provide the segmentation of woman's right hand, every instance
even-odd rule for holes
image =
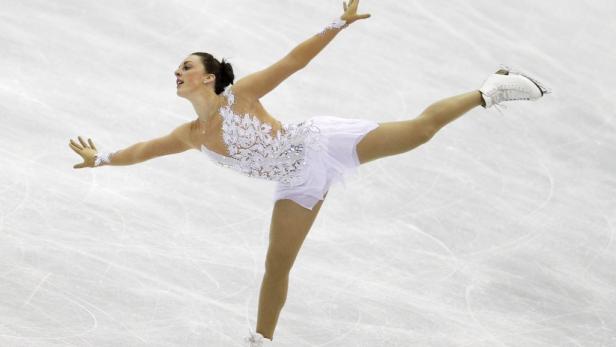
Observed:
[[[74,164],[73,168],[75,169],[87,167],[95,167],[94,163],[98,152],[92,140],[88,138],[89,145],[78,135],[78,139],[81,145],[77,143],[71,139],[69,145],[75,152],[83,158],[83,163]]]

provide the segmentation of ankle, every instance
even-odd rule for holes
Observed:
[[[261,333],[259,331],[259,333],[263,338],[263,339],[267,340],[271,342],[274,339],[269,335],[265,335],[267,334]]]
[[[484,107],[485,109],[486,105],[485,100],[484,101],[483,93],[480,91],[478,91],[480,96],[480,106]]]

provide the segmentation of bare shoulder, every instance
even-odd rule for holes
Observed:
[[[186,145],[193,149],[200,149],[196,142],[194,133],[197,127],[196,120],[186,122],[180,125],[173,130],[172,134],[179,140]]]
[[[234,101],[237,102],[240,100],[248,104],[253,104],[259,100],[253,96],[250,92],[250,88],[245,83],[239,82],[227,87],[230,88],[236,100]]]
[[[248,91],[249,89],[247,85],[241,80],[237,81],[233,84],[228,86],[229,90],[230,88],[232,92],[235,95],[240,95],[243,97],[248,97]]]
[[[255,98],[253,94],[246,91],[242,89],[242,86],[235,84],[232,89],[232,91],[235,96],[235,109],[241,113],[245,113],[246,112],[257,116],[261,121],[265,121],[269,123],[279,123],[279,121],[268,112],[265,108],[261,102],[260,98]]]

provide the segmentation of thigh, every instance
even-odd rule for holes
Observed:
[[[305,208],[289,199],[282,199],[276,201],[274,205],[271,222],[269,240],[269,245],[265,262],[266,270],[270,275],[275,274],[286,275],[289,273],[304,240],[314,222],[324,200],[319,201],[311,210]]]
[[[360,164],[384,157],[404,153],[425,143],[433,136],[434,132],[433,125],[424,116],[408,120],[379,123],[379,127],[366,134],[356,146],[357,153]]]

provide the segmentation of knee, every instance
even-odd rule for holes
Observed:
[[[265,264],[265,272],[271,279],[284,278],[290,273],[292,266],[294,262],[294,258],[291,254],[281,253],[269,253],[266,257]]]
[[[440,130],[440,126],[434,119],[433,114],[429,108],[420,114],[420,116],[416,118],[418,125],[418,130],[421,134],[423,136],[424,142],[427,142],[433,138],[436,133]]]

